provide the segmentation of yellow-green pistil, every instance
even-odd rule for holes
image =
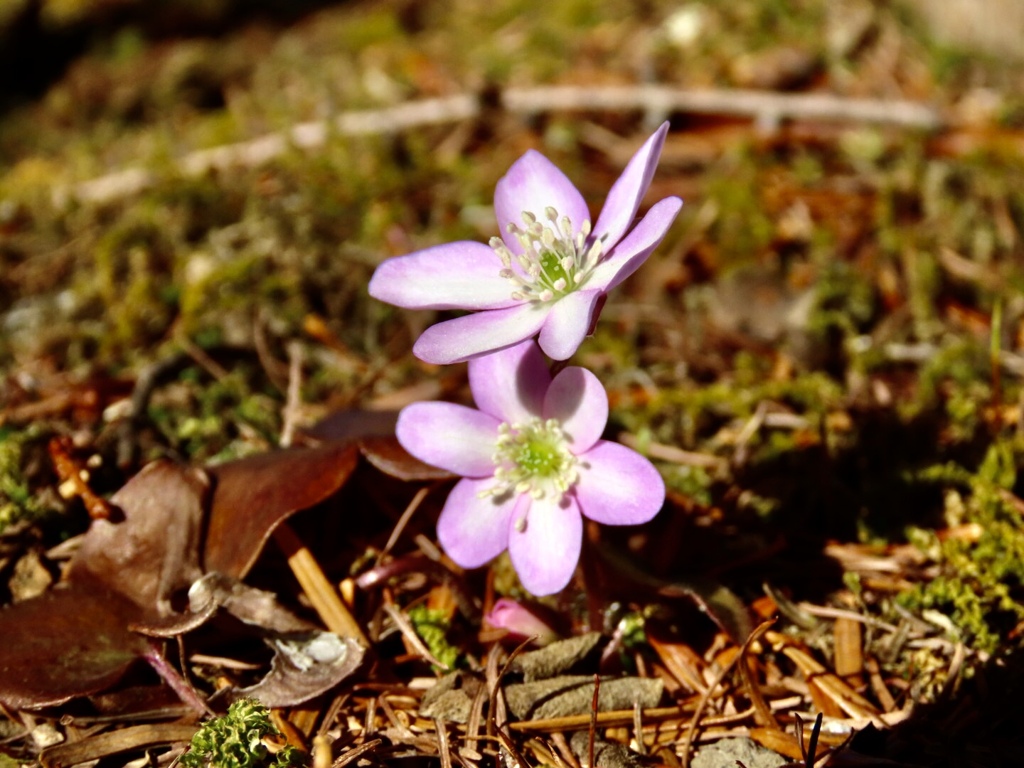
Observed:
[[[490,245],[502,262],[501,276],[513,284],[512,298],[516,300],[547,303],[560,298],[577,289],[586,281],[601,255],[601,241],[587,242],[591,229],[591,221],[585,220],[577,233],[569,216],[560,216],[552,206],[544,210],[548,223],[544,225],[533,213],[524,211],[521,215],[525,226],[509,223],[506,230],[517,239],[523,249],[521,254],[513,254],[500,238],[491,238]],[[513,268],[513,259],[519,267],[519,271]]]
[[[528,493],[535,499],[550,497],[559,498],[578,480],[577,459],[569,450],[568,440],[557,419],[543,420],[535,417],[526,422],[513,424],[503,423],[499,426],[495,453],[493,458],[497,483],[485,494],[499,496],[511,493],[519,494]]]

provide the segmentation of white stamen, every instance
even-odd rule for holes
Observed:
[[[521,211],[522,226],[510,221],[505,228],[519,246],[515,254],[501,238],[491,238],[489,243],[503,265],[499,275],[515,284],[511,296],[513,300],[547,303],[557,300],[585,283],[600,259],[603,245],[598,241],[588,242],[592,224],[589,219],[582,222],[578,231],[574,231],[573,223],[568,216],[560,215],[555,208],[548,206],[542,212],[549,225],[544,225],[533,211]],[[514,263],[518,266],[518,270],[511,269]]]
[[[479,494],[480,498],[528,493],[535,500],[553,498],[557,500],[577,482],[579,475],[577,468],[578,460],[569,449],[569,440],[557,419],[544,420],[533,418],[526,422],[514,424],[502,423],[499,427],[493,456],[495,485]]]

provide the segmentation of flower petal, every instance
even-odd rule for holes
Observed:
[[[499,421],[489,414],[457,404],[438,402],[422,402],[409,405],[400,412],[396,426],[396,435],[399,442],[409,453],[422,461],[460,475],[479,478],[493,476],[494,469],[493,456],[497,440]]]
[[[586,283],[589,287],[610,291],[638,269],[663,239],[682,206],[682,201],[676,197],[669,197],[657,202],[625,238],[596,266]]]
[[[504,597],[497,600],[491,610],[485,616],[485,621],[493,627],[507,629],[512,636],[524,639],[533,638],[538,646],[547,645],[560,638],[558,634],[537,612],[541,609]]]
[[[479,494],[493,486],[493,477],[481,480],[462,479],[454,486],[445,503],[437,523],[438,539],[446,553],[463,568],[474,568],[484,565],[507,548],[511,516],[518,497],[507,495],[501,497],[487,496],[481,498]]]
[[[549,370],[536,343],[530,339],[508,348],[471,360],[468,367],[470,388],[478,408],[502,421],[513,423],[522,422],[541,415],[546,391],[551,381]]]
[[[582,539],[582,520],[576,500],[567,493],[560,502],[550,498],[535,501],[527,494],[521,494],[509,522],[508,549],[514,567],[523,586],[534,595],[541,596],[558,592],[569,583],[579,558]],[[522,525],[521,520],[525,520],[525,528],[518,530]]]
[[[539,152],[530,150],[514,163],[496,185],[494,207],[502,238],[513,253],[519,254],[524,250],[518,240],[506,230],[508,225],[523,226],[522,212],[531,212],[543,223],[547,223],[546,208],[553,207],[558,213],[559,217],[566,216],[570,218],[574,231],[578,232],[584,220],[590,220],[589,211],[583,197],[565,174]]]
[[[603,386],[593,373],[580,367],[569,367],[558,373],[548,389],[544,402],[543,415],[545,419],[552,418],[558,419],[569,440],[572,453],[579,455],[591,449],[600,437],[606,425],[609,411],[607,394]]]
[[[592,449],[580,457],[580,478],[574,489],[581,511],[587,518],[609,525],[632,525],[646,522],[656,515],[664,502],[665,486],[660,474],[647,459],[631,449],[616,443],[599,440]]]
[[[527,303],[505,309],[489,310],[438,323],[424,331],[413,346],[413,352],[420,360],[435,364],[447,364],[460,362],[499,350],[530,338],[541,328],[549,311],[548,307]]]
[[[596,318],[594,313],[604,293],[595,289],[585,289],[572,292],[552,304],[550,313],[544,323],[539,336],[539,342],[544,353],[555,360],[566,360],[574,354],[592,327]]]
[[[458,241],[429,248],[410,254],[387,259],[378,266],[369,282],[369,294],[375,298],[402,307],[416,309],[493,309],[510,307],[518,302],[510,297],[514,287],[499,275],[502,266],[499,258],[489,246],[470,241]]]
[[[652,180],[668,130],[669,125],[666,121],[644,144],[630,160],[623,172],[612,186],[593,231],[594,240],[604,238],[604,247],[606,251],[612,248],[622,237],[632,223],[643,198]]]

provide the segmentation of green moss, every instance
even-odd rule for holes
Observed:
[[[163,440],[172,451],[196,461],[222,461],[265,450],[274,445],[280,430],[281,394],[267,387],[249,364],[237,364],[225,375],[211,381],[209,375],[195,368],[185,369],[177,382],[162,388],[155,394],[148,410],[149,418],[163,436]]]
[[[767,247],[775,233],[775,223],[767,214],[761,194],[763,185],[754,159],[747,154],[752,148],[726,157],[721,163],[721,167],[711,172],[706,196],[715,202],[718,212],[714,227],[714,236],[725,265],[748,262]]]
[[[975,524],[978,536],[964,538],[953,536],[941,540],[930,530],[911,530],[907,536],[926,556],[935,560],[940,570],[936,577],[899,596],[901,605],[916,611],[935,611],[948,618],[959,639],[976,649],[992,653],[1008,644],[1010,631],[1024,619],[1024,530],[1020,512],[1009,503],[1006,494],[1014,486],[1024,453],[1024,446],[1007,441],[993,443],[975,473],[955,465],[933,468],[926,477],[947,487],[946,514],[950,525]],[[964,496],[953,487],[967,491]]]
[[[289,745],[272,755],[263,740],[268,737],[281,735],[270,719],[269,710],[254,699],[243,699],[233,703],[224,716],[206,722],[193,737],[189,749],[179,760],[183,768],[290,768],[300,766],[305,762],[301,752]]]
[[[877,311],[875,289],[866,276],[847,263],[832,258],[825,261],[821,275],[815,285],[814,307],[808,321],[808,332],[822,338],[835,331],[843,338],[852,338],[862,331]]]
[[[711,505],[713,501],[711,490],[714,481],[707,471],[701,468],[681,465],[668,465],[661,468],[667,487],[692,499],[698,504],[706,507]]]
[[[449,669],[454,669],[459,660],[460,652],[459,648],[451,643],[447,637],[450,627],[448,619],[443,611],[428,608],[425,604],[420,603],[408,609],[408,617],[416,631],[434,657]]]
[[[12,428],[0,426],[0,533],[13,523],[23,520],[39,520],[48,510],[32,492],[23,470],[24,459],[23,455],[26,444],[34,439],[30,431],[16,431]]]
[[[920,370],[917,402],[921,408],[933,407],[945,393],[949,393],[946,408],[957,430],[963,432],[977,422],[979,407],[990,401],[991,396],[988,382],[991,372],[986,346],[979,341],[967,338],[949,340],[924,362]]]

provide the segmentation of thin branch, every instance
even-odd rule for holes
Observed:
[[[293,573],[321,619],[329,630],[342,637],[352,638],[366,647],[370,647],[369,641],[358,623],[341,600],[337,592],[326,577],[310,551],[305,546],[287,523],[281,523],[273,532],[274,539],[284,554]]]
[[[821,121],[886,124],[903,128],[933,131],[945,125],[938,111],[924,104],[909,101],[851,98],[825,93],[781,93],[770,91],[719,89],[689,90],[653,84],[597,87],[569,86],[545,86],[507,89],[500,94],[499,106],[509,113],[528,116],[548,112],[581,111],[602,112],[641,111],[651,119],[661,120],[672,114],[711,114],[750,118],[760,126],[775,126],[785,120],[816,120]],[[198,177],[213,171],[237,166],[254,167],[269,162],[292,148],[313,149],[323,146],[331,136],[388,135],[426,126],[460,122],[480,117],[486,106],[477,94],[461,94],[456,96],[416,100],[390,107],[345,112],[332,119],[300,123],[287,130],[244,141],[191,152],[175,162],[176,171],[186,177]],[[110,202],[148,189],[157,183],[161,175],[135,166],[55,190],[54,201],[59,205],[72,201],[100,203]]]
[[[797,93],[736,89],[708,89],[690,90],[652,84],[596,87],[576,86],[552,86],[508,89],[502,95],[501,106],[513,113],[529,114],[552,111],[580,110],[617,111],[635,110],[664,115],[675,113],[728,115],[753,118],[762,123],[772,120],[812,120],[879,123],[924,130],[935,130],[944,125],[941,116],[929,106],[911,101],[850,98],[828,93]]]

